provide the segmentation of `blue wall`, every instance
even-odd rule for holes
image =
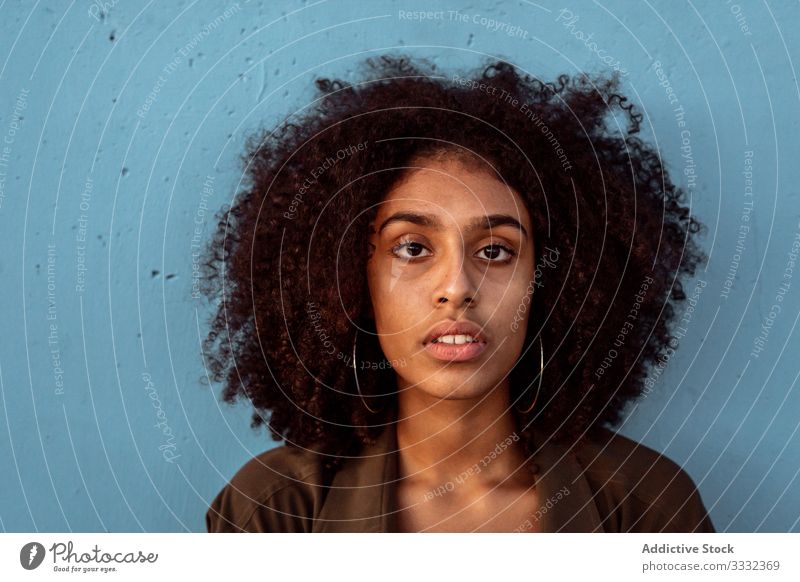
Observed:
[[[679,349],[621,430],[682,463],[697,483],[719,531],[798,531],[800,437],[798,433],[798,320],[800,301],[800,267],[786,271],[800,235],[800,116],[798,6],[788,2],[762,4],[606,1],[540,5],[530,2],[284,2],[78,2],[5,2],[0,10],[0,289],[3,338],[0,347],[0,526],[5,531],[203,531],[206,504],[242,463],[273,444],[249,429],[249,409],[219,406],[217,392],[197,382],[204,372],[199,347],[209,306],[193,297],[193,243],[209,234],[209,214],[233,197],[240,177],[238,159],[245,135],[305,104],[315,75],[349,75],[362,57],[397,49],[431,58],[444,68],[473,66],[486,56],[499,55],[544,78],[583,70],[622,69],[626,90],[645,113],[645,136],[656,141],[675,177],[692,193],[692,209],[710,228],[704,242],[711,262],[699,276],[698,299]],[[415,20],[406,13],[432,6],[443,12],[429,20]]]

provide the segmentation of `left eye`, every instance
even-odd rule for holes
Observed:
[[[514,254],[512,250],[502,245],[494,244],[482,248],[479,252],[479,256],[482,258],[487,259],[493,262],[503,262],[510,259]],[[502,256],[502,253],[506,253],[502,258],[498,260],[498,256]]]

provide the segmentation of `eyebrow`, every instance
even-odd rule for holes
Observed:
[[[475,218],[465,227],[465,232],[468,233],[478,230],[487,230],[506,225],[518,228],[527,239],[529,235],[523,225],[516,219],[509,215],[503,214],[493,214]],[[435,230],[442,230],[442,223],[435,217],[429,215],[406,211],[402,211],[394,214],[389,217],[383,222],[378,230],[378,235],[389,225],[394,222],[409,222],[421,226]]]

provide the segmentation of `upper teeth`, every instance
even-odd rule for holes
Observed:
[[[476,342],[480,341],[469,335],[443,335],[433,340],[434,344],[435,343],[462,344]]]

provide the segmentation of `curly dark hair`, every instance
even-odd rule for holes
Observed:
[[[526,389],[538,384],[540,335],[547,360],[537,406],[528,414],[513,412],[528,455],[534,426],[556,440],[585,438],[597,427],[610,428],[622,421],[626,404],[642,394],[649,371],[677,345],[673,334],[677,303],[687,299],[681,284],[707,259],[693,236],[704,229],[685,205],[686,192],[673,184],[656,150],[637,136],[643,115],[619,92],[619,76],[560,75],[555,82],[542,82],[504,61],[491,61],[470,74],[446,76],[430,62],[397,55],[365,60],[360,82],[316,79],[317,97],[306,109],[284,120],[273,130],[261,130],[249,137],[244,158],[246,185],[233,202],[217,212],[215,232],[205,252],[201,290],[217,307],[203,345],[212,381],[223,383],[222,399],[231,404],[244,396],[253,406],[252,428],[267,424],[275,440],[323,453],[329,470],[374,440],[396,412],[396,380],[390,367],[359,372],[361,391],[386,405],[378,415],[367,411],[358,395],[348,363],[357,326],[373,333],[359,335],[359,357],[379,362],[383,357],[369,313],[366,230],[384,196],[406,174],[410,160],[470,151],[486,159],[523,198],[532,219],[537,264],[545,246],[558,249],[560,260],[541,271],[527,328],[525,355],[511,373],[512,401],[523,402]]]

